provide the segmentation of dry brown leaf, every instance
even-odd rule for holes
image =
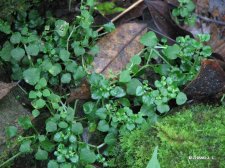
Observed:
[[[9,93],[12,88],[16,86],[16,83],[8,83],[0,82],[0,99],[1,99],[7,95]]]
[[[145,4],[146,4],[153,19],[156,26],[161,33],[173,39],[176,39],[176,37],[181,36],[189,35],[192,37],[194,36],[189,32],[183,29],[176,24],[174,22],[172,18],[171,19],[171,14],[169,6],[167,2],[163,1],[153,1],[145,0]]]
[[[98,45],[100,48],[99,54],[95,57],[93,64],[95,73],[101,73],[107,77],[109,77],[109,75],[111,71],[115,74],[121,71],[126,65],[130,60],[131,57],[136,54],[140,52],[144,47],[139,41],[140,37],[146,32],[147,32],[147,24],[132,22],[134,23],[127,23],[120,26],[113,32],[107,35],[101,39],[99,40]],[[91,96],[89,85],[86,80],[80,84],[82,85],[71,92],[70,96],[67,100],[68,104],[76,99],[89,99]]]
[[[142,50],[144,46],[139,42],[140,37],[146,32],[147,32],[147,24],[132,22],[134,23],[127,23],[120,26],[113,32],[109,34],[104,37],[98,42],[98,46],[100,47],[100,51],[99,53],[95,58],[93,63],[94,69],[96,73],[101,73],[107,77],[109,76],[110,71],[111,71],[115,74],[121,71],[126,65],[129,61],[132,56],[138,53]]]
[[[220,64],[217,60],[204,60],[202,63],[200,71],[198,75],[195,80],[194,80],[189,84],[188,84],[184,90],[188,97],[193,99],[198,100],[209,98],[216,98],[214,97],[221,93],[224,93],[225,89],[225,73]]]
[[[88,80],[84,80],[81,84],[81,86],[71,91],[71,93],[68,99],[67,98],[67,103],[69,103],[73,101],[73,100],[80,99],[84,100],[86,99],[90,99],[91,97],[90,85],[89,84],[87,81]]]

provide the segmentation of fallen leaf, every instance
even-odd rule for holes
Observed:
[[[71,91],[71,93],[69,97],[66,101],[68,102],[66,103],[69,103],[77,99],[84,99],[82,100],[90,99],[91,97],[90,86],[88,82],[86,81],[88,80],[84,80],[81,84],[80,87],[77,88]]]
[[[223,69],[221,67],[217,60],[204,60],[202,63],[200,71],[198,75],[195,80],[194,80],[185,87],[184,91],[190,99],[199,100],[207,98],[212,98],[216,96],[218,94],[225,91],[225,73]]]
[[[94,69],[95,72],[104,74],[108,78],[111,70],[114,74],[115,74],[121,71],[126,65],[130,60],[131,57],[141,51],[144,47],[139,41],[141,35],[142,35],[147,32],[147,24],[142,23],[138,23],[132,22],[134,23],[128,23],[121,25],[113,32],[109,34],[104,37],[98,42],[98,46],[100,47],[100,51],[99,53],[95,58],[93,63]]]
[[[16,83],[8,83],[0,82],[0,100],[4,97],[10,92],[12,88],[16,86]]]
[[[115,74],[121,71],[126,65],[130,60],[131,57],[141,51],[144,47],[139,41],[141,35],[143,35],[146,31],[147,33],[147,25],[142,23],[138,23],[132,22],[134,23],[127,23],[120,26],[113,32],[107,35],[101,39],[99,40],[98,45],[100,48],[99,54],[95,57],[93,64],[95,73],[101,73],[108,77],[111,71]],[[88,83],[85,79],[85,81],[81,83],[81,86],[71,91],[71,94],[67,100],[68,104],[76,99],[90,99],[91,97],[90,88]]]
[[[189,35],[192,37],[194,36],[189,32],[183,29],[177,25],[175,23],[171,17],[171,14],[168,3],[164,1],[153,1],[145,0],[145,4],[146,4],[157,28],[159,29],[161,33],[173,39],[176,39],[176,37],[181,36]]]

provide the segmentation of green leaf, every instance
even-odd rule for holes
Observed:
[[[23,153],[28,153],[32,151],[31,146],[31,140],[27,140],[23,142],[20,146],[19,151]]]
[[[126,83],[130,81],[131,79],[130,72],[127,70],[125,70],[120,73],[119,82]]]
[[[47,86],[47,80],[45,78],[41,78],[38,83],[39,86],[40,84],[40,89],[41,89]]]
[[[32,99],[36,99],[37,97],[37,93],[34,91],[30,91],[29,94],[29,98]]]
[[[69,27],[69,23],[63,20],[57,20],[55,23],[55,29],[59,36],[63,37],[67,34]]]
[[[64,83],[70,83],[71,79],[71,74],[69,73],[65,73],[67,74],[63,74],[61,78],[61,82]]]
[[[155,47],[158,43],[158,39],[155,33],[153,32],[147,32],[147,33],[142,36],[141,35],[140,41],[144,46],[151,47],[151,48]]]
[[[107,115],[106,111],[107,113],[107,109],[105,108],[100,108],[96,110],[96,114],[99,118],[103,120],[106,119]]]
[[[14,44],[16,44],[20,43],[21,39],[21,34],[18,32],[14,32],[16,33],[13,33],[10,39],[10,42]]]
[[[130,107],[130,101],[126,98],[120,98],[122,99],[118,99],[118,102],[124,106],[126,107]]]
[[[40,109],[44,107],[45,107],[46,103],[45,100],[44,100],[40,98],[41,99],[36,100],[32,102],[32,106],[36,109]]]
[[[108,15],[120,12],[122,12],[124,9],[120,7],[117,7],[115,3],[113,2],[104,2],[97,4],[97,6],[96,6],[98,11],[103,15]]]
[[[71,131],[77,135],[79,135],[83,133],[83,127],[81,123],[79,122],[75,122],[77,123],[73,123],[72,126]]]
[[[52,152],[54,150],[55,146],[53,142],[46,138],[44,139],[46,140],[41,141],[40,144],[43,149],[49,152]]]
[[[11,28],[8,22],[4,22],[1,18],[0,20],[0,32],[2,32],[6,34],[10,34],[11,32]]]
[[[18,47],[16,48],[15,48],[11,50],[11,54],[12,58],[13,58],[17,61],[19,61],[25,56],[25,52],[23,48]]]
[[[25,117],[19,117],[18,119],[18,123],[22,128],[26,130],[32,127],[31,119],[27,116],[23,116]]]
[[[55,132],[57,129],[57,124],[56,123],[52,121],[48,121],[46,124],[46,131],[49,132]]]
[[[88,163],[94,163],[95,162],[97,158],[94,152],[89,149],[86,148],[82,148],[80,152],[80,158],[81,162]]]
[[[11,59],[11,50],[13,49],[13,45],[12,47],[11,43],[8,42],[10,41],[6,41],[3,46],[1,50],[0,51],[0,57],[5,61],[10,61]]]
[[[144,88],[142,86],[138,86],[136,89],[136,96],[142,96],[145,92]]]
[[[39,116],[40,115],[40,111],[36,109],[35,108],[32,112],[33,117],[35,118]]]
[[[172,46],[168,46],[165,50],[165,55],[166,55],[168,59],[172,59],[172,60],[177,58],[178,54],[179,54],[181,49],[180,49],[179,45],[175,44]]]
[[[86,4],[91,7],[93,7],[95,3],[95,0],[87,0]]]
[[[160,113],[164,113],[169,111],[170,109],[170,107],[166,104],[159,104],[158,106],[157,104],[157,109]]]
[[[116,135],[112,133],[108,133],[105,138],[104,141],[106,144],[111,145],[115,144],[117,141]]]
[[[209,57],[212,53],[212,48],[209,46],[204,46],[202,49],[201,54],[205,57]]]
[[[39,44],[30,44],[26,47],[26,51],[28,55],[33,56],[37,56],[39,53],[40,49],[38,45]]]
[[[52,67],[53,66],[50,60],[48,59],[44,59],[44,60],[41,65],[42,70],[46,72],[47,71],[49,71]]]
[[[61,74],[62,69],[61,65],[58,63],[55,64],[48,70],[50,74],[52,74],[53,76],[57,76],[60,72]]]
[[[160,164],[157,158],[157,156],[158,146],[155,147],[151,160],[148,162],[148,164],[146,168],[160,168]]]
[[[102,132],[107,132],[109,129],[109,125],[106,120],[100,120],[98,124],[98,125],[97,129]]]
[[[80,56],[84,54],[85,53],[85,49],[80,45],[80,42],[76,42],[76,41],[71,44],[73,45],[71,45],[74,50],[74,52],[76,56]]]
[[[89,114],[92,113],[95,107],[95,104],[92,102],[86,102],[83,106],[84,112],[85,114]]]
[[[50,89],[44,89],[42,92],[43,96],[45,97],[49,97],[51,94],[49,90]]]
[[[60,49],[59,55],[60,59],[64,61],[68,61],[70,57],[70,52],[65,49]]]
[[[6,136],[10,138],[11,138],[17,135],[17,131],[18,131],[17,127],[13,126],[10,126],[6,128]]]
[[[64,129],[68,127],[68,124],[66,122],[62,121],[60,122],[59,122],[58,126],[60,127],[58,128],[63,128]]]
[[[74,73],[77,69],[77,63],[74,61],[69,60],[71,61],[67,62],[66,61],[65,67],[66,65],[66,70],[72,73]]]
[[[47,168],[59,168],[59,167],[58,163],[54,160],[51,160],[49,161],[47,166],[49,167]]]
[[[118,86],[117,86],[112,90],[110,91],[112,92],[110,92],[112,96],[117,97],[115,98],[120,98],[126,95],[126,94],[123,88],[122,88]]]
[[[35,155],[35,159],[38,160],[47,160],[48,158],[48,152],[39,148]]]
[[[98,47],[100,46],[96,45],[92,47],[89,52],[92,56],[94,56],[99,53],[100,48]]]
[[[74,80],[79,80],[83,78],[84,76],[85,78],[86,73],[83,67],[81,66],[79,66],[76,70],[73,75]]]
[[[131,58],[131,62],[135,65],[140,65],[141,61],[142,61],[140,56],[139,55],[135,55]]]
[[[40,79],[40,69],[36,68],[30,68],[26,70],[23,72],[23,75],[25,82],[31,85],[35,85]]]
[[[177,105],[181,105],[185,103],[186,103],[187,99],[187,97],[185,93],[181,92],[179,92],[176,98],[176,101]]]
[[[76,136],[72,135],[69,137],[69,139],[70,143],[74,143],[78,141],[77,140]]]
[[[138,79],[134,78],[128,83],[127,82],[126,88],[127,86],[127,94],[132,95],[136,95],[136,91],[138,86],[142,86],[142,84]]]
[[[131,131],[135,128],[135,124],[131,123],[127,123],[126,126],[126,128],[130,131]]]
[[[104,24],[103,26],[106,32],[113,32],[111,31],[115,30],[115,25],[111,22]]]

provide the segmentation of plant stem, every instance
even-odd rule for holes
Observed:
[[[75,114],[76,113],[77,105],[79,101],[79,99],[78,98],[75,102],[74,107]]]
[[[69,43],[70,39],[74,32],[79,26],[75,27],[75,25],[74,25],[71,32],[70,33],[67,39],[67,51],[69,51]]]
[[[23,153],[20,152],[18,153],[7,160],[0,165],[0,167],[1,167],[5,166],[16,158],[18,157]]]
[[[32,66],[33,68],[34,66],[34,65],[30,55],[27,53],[27,47],[24,43],[24,47],[29,61]]]
[[[152,50],[155,51],[156,54],[166,63],[172,67],[172,66],[160,53],[154,49]]]

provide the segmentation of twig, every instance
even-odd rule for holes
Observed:
[[[145,1],[143,0],[139,0],[133,4],[125,10],[110,21],[111,22],[113,23],[114,22],[124,15],[125,14],[132,10],[132,9],[136,7],[141,3]],[[99,32],[103,30],[105,28],[101,27],[96,31]]]
[[[22,153],[20,152],[10,158],[6,161],[1,164],[0,167],[2,167],[6,165],[12,161],[16,158],[20,156]]]
[[[220,25],[225,26],[225,22],[212,19],[199,15],[197,15],[198,18],[207,22],[212,22]]]

